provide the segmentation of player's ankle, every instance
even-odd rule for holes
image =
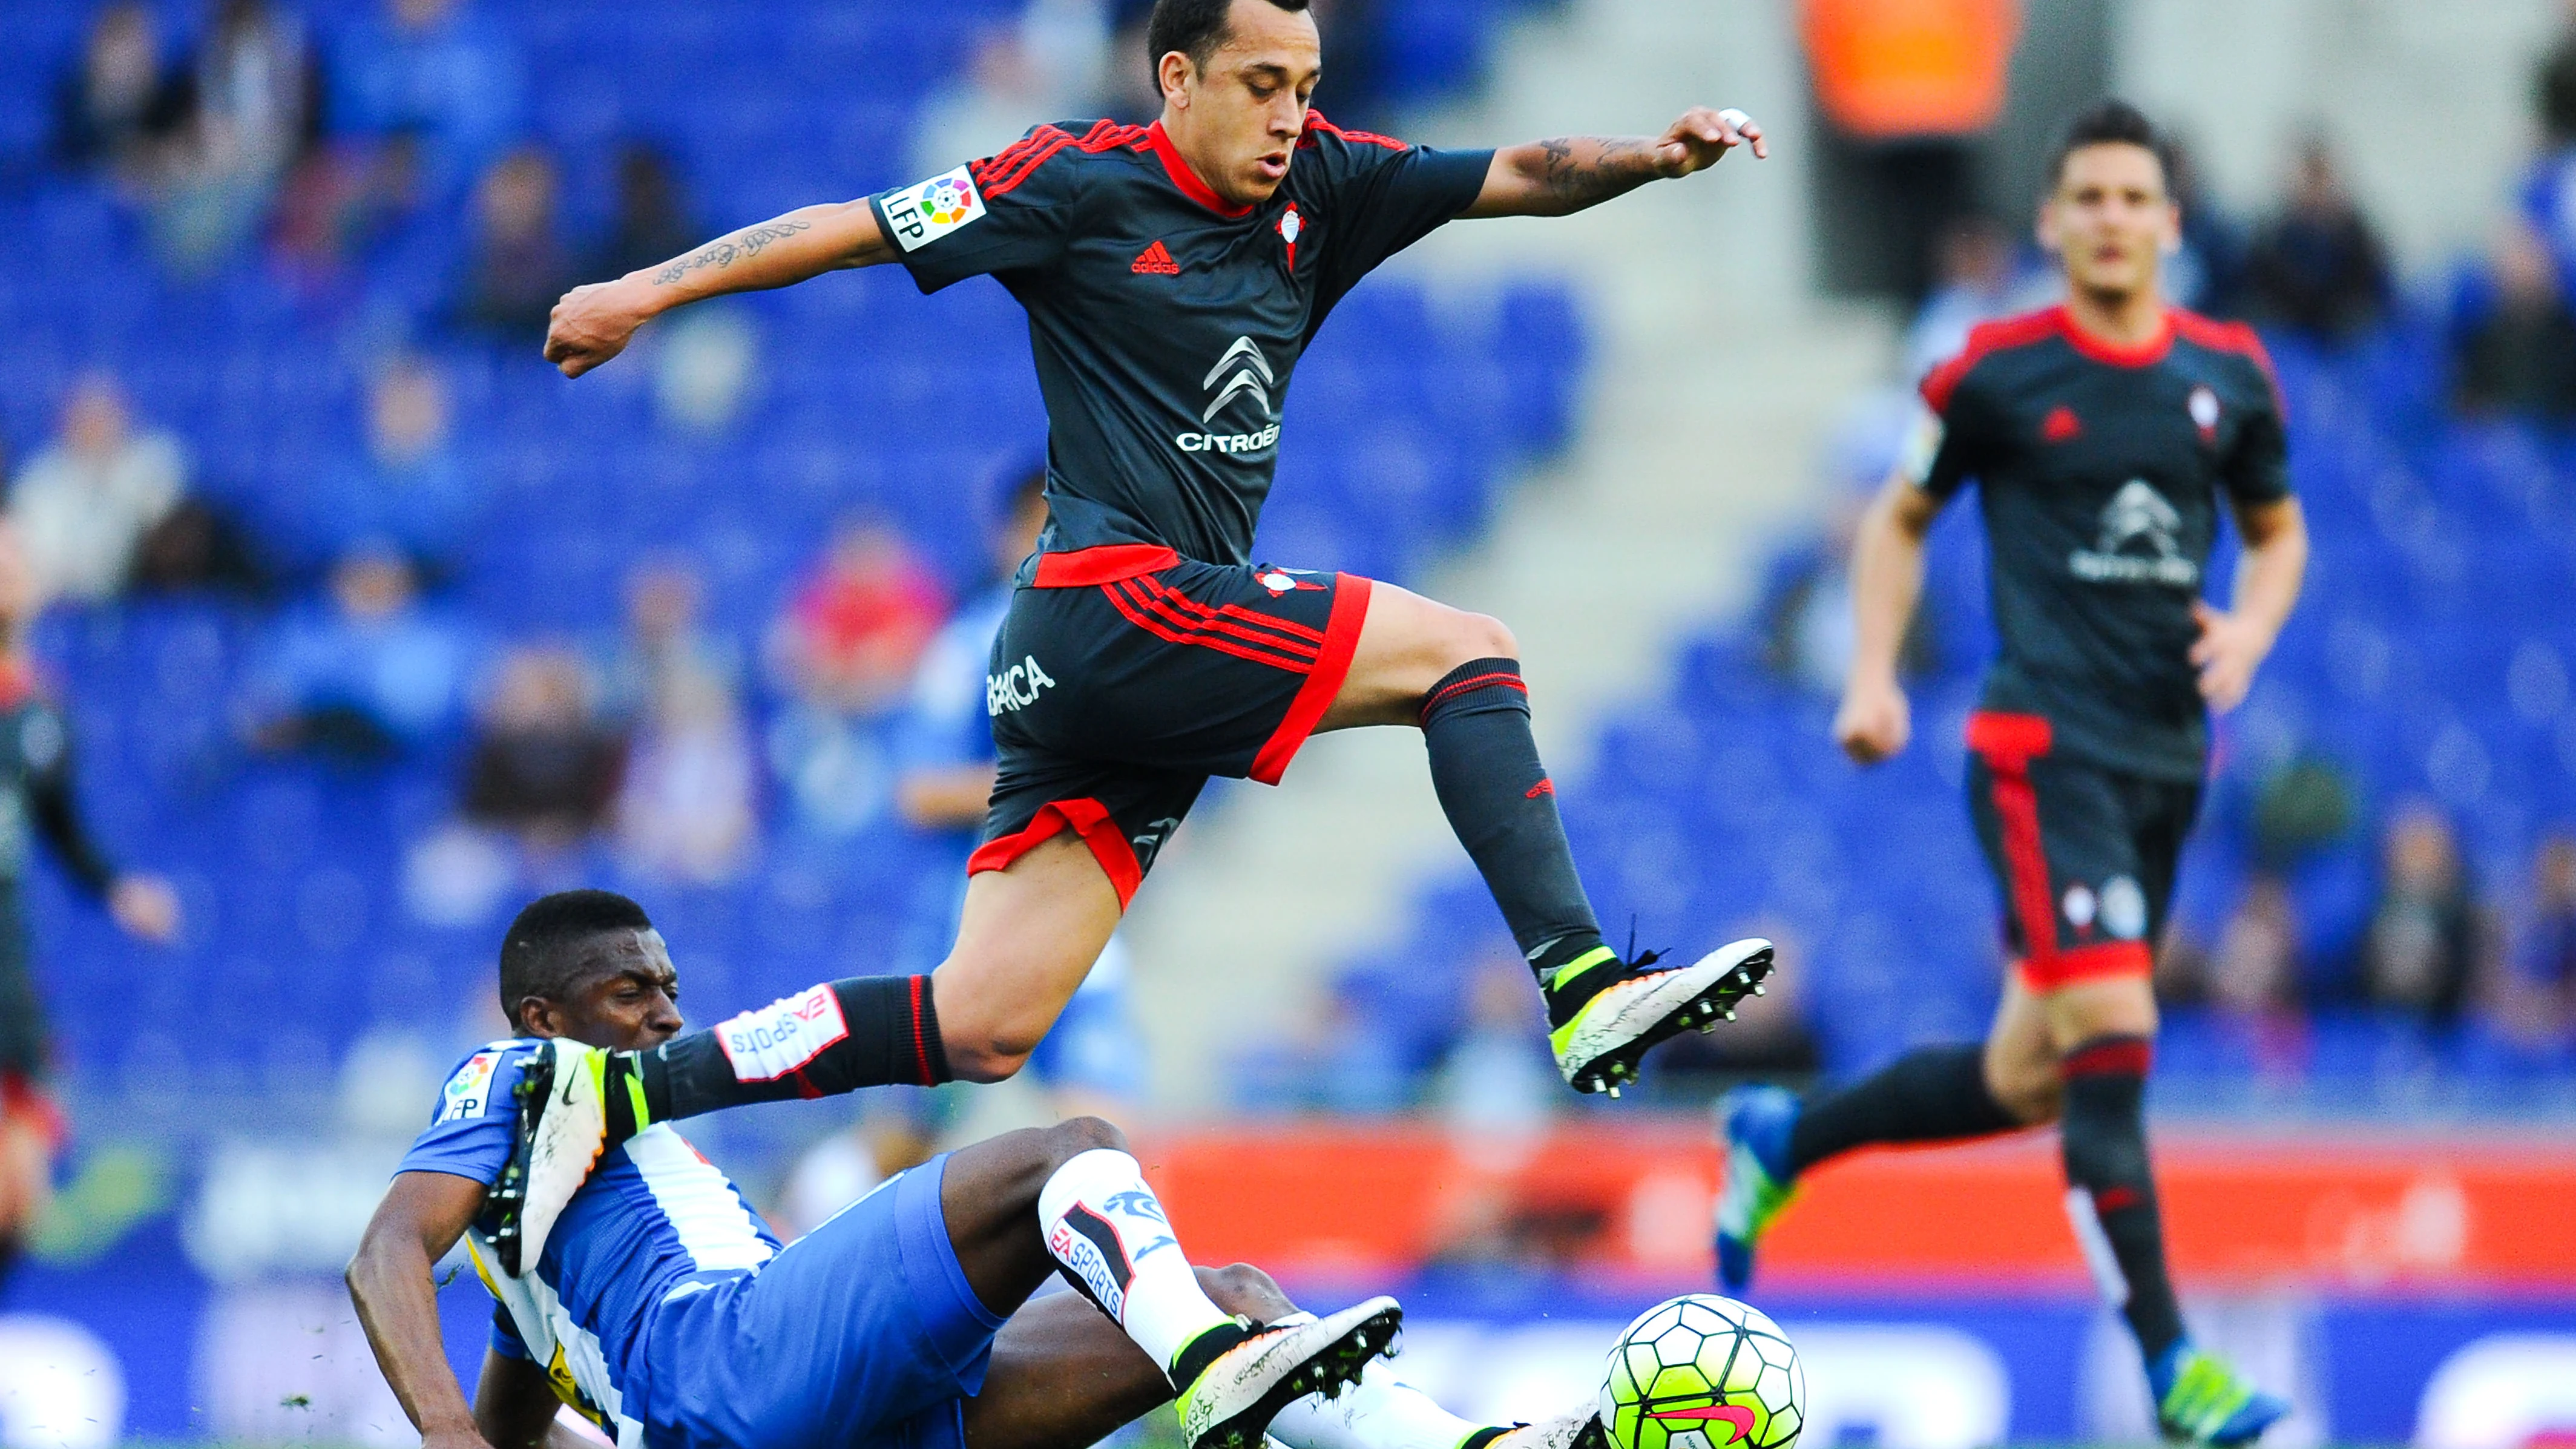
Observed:
[[[1219,1358],[1251,1337],[1258,1331],[1237,1319],[1211,1326],[1183,1345],[1167,1369],[1168,1378],[1176,1391],[1184,1392]]]
[[[1560,1027],[1602,990],[1625,974],[1626,966],[1611,949],[1594,937],[1587,942],[1558,943],[1535,965],[1548,1003],[1551,1028]]]

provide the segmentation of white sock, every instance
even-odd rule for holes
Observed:
[[[1168,1372],[1183,1349],[1206,1331],[1235,1321],[1204,1294],[1137,1162],[1128,1152],[1095,1148],[1076,1155],[1059,1168],[1042,1189],[1038,1209],[1048,1249],[1096,1304],[1106,1311],[1154,1361]]]
[[[1290,1449],[1455,1449],[1483,1426],[1453,1416],[1421,1391],[1399,1381],[1383,1362],[1373,1361],[1365,1366],[1359,1383],[1345,1387],[1336,1399],[1326,1400],[1320,1393],[1292,1402],[1273,1417],[1268,1433]],[[1278,1321],[1284,1324],[1309,1316],[1300,1314]]]

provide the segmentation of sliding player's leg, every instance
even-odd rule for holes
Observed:
[[[1095,1119],[1077,1119],[1056,1127],[1006,1134],[952,1155],[943,1189],[946,1235],[961,1276],[987,1308],[1013,1311],[1051,1274],[1063,1277],[1154,1364],[1179,1398],[1184,1440],[1193,1446],[1255,1445],[1274,1414],[1308,1393],[1336,1393],[1390,1344],[1402,1317],[1392,1299],[1378,1298],[1319,1320],[1249,1324],[1211,1299],[1117,1129]]]
[[[1044,1449],[1094,1442],[1172,1399],[1170,1384],[1141,1350],[1079,1295],[1063,1294],[1036,1300],[1016,1314],[996,1337],[983,1392],[963,1405],[965,1449]],[[1588,1403],[1550,1421],[1529,1425],[1485,1425],[1450,1414],[1420,1391],[1398,1381],[1386,1364],[1371,1361],[1360,1380],[1329,1400],[1318,1394],[1292,1402],[1271,1420],[1268,1435],[1291,1449],[1599,1449],[1597,1422]],[[1276,1324],[1306,1317],[1266,1274],[1245,1264],[1196,1270],[1202,1290],[1220,1307],[1255,1323]]]
[[[1410,724],[1423,730],[1435,790],[1454,831],[1480,871],[1545,994],[1560,1073],[1581,1091],[1617,1090],[1647,1048],[1680,1031],[1713,1024],[1767,975],[1772,960],[1768,942],[1739,941],[1681,969],[1654,969],[1651,957],[1625,963],[1607,946],[1578,876],[1557,808],[1554,785],[1537,753],[1515,639],[1500,622],[1438,603],[1381,582],[1371,588],[1368,612],[1349,671],[1320,728]]]

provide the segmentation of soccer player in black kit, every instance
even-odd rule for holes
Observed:
[[[2070,129],[2038,229],[2067,278],[2065,305],[1974,329],[1965,350],[1924,379],[1918,439],[1867,515],[1855,551],[1858,651],[1835,729],[1839,743],[1863,765],[1902,750],[1911,729],[1895,659],[1922,582],[1924,538],[1941,507],[1971,478],[1978,482],[2001,649],[1968,727],[1970,804],[1978,836],[2002,890],[2013,967],[1986,1043],[1918,1049],[1862,1083],[1802,1101],[1775,1087],[1742,1088],[1722,1106],[1729,1172],[1718,1214],[1720,1281],[1737,1290],[1750,1280],[1754,1246],[1809,1166],[1867,1144],[1973,1138],[2057,1121],[2075,1229],[2097,1278],[2137,1335],[2164,1432],[2197,1443],[2247,1443],[2288,1410],[2187,1337],[2166,1268],[2141,1106],[2157,1019],[2149,975],[2182,844],[2193,822],[2206,762],[2208,712],[2238,705],[2296,601],[2308,551],[2301,509],[2288,489],[2283,413],[2268,361],[2252,331],[2166,306],[2158,262],[2179,236],[2160,140],[2135,108],[2106,101]],[[2222,503],[2232,512],[2245,550],[2229,611],[2205,602],[2202,588]]]
[[[84,827],[75,797],[72,742],[67,718],[39,688],[24,637],[40,606],[35,580],[13,529],[0,523],[0,1285],[50,1198],[53,1160],[65,1134],[62,1117],[47,1089],[48,1047],[44,1013],[31,969],[31,939],[23,893],[33,839],[42,839],[75,888],[104,906],[122,929],[143,940],[164,944],[176,935],[180,921],[177,897],[161,877],[117,870]]]
[[[667,265],[569,293],[556,309],[545,355],[573,377],[614,357],[649,317],[705,296],[793,284],[834,269],[900,261],[925,291],[991,274],[1025,306],[1050,425],[1047,533],[1020,575],[987,680],[1000,766],[954,949],[929,978],[886,978],[878,1007],[850,1029],[884,1039],[890,1081],[999,1080],[1018,1070],[1086,974],[1160,849],[1214,774],[1275,782],[1311,733],[1371,724],[1421,728],[1437,796],[1540,980],[1562,1076],[1579,1091],[1617,1090],[1646,1048],[1683,1029],[1710,1026],[1770,970],[1769,943],[1742,940],[1678,969],[1612,952],[1577,879],[1546,772],[1535,751],[1514,640],[1502,625],[1363,578],[1256,564],[1248,551],[1281,445],[1280,407],[1299,356],[1331,309],[1370,269],[1440,225],[1461,217],[1566,214],[1765,143],[1741,112],[1690,111],[1657,139],[1562,138],[1496,151],[1442,152],[1333,126],[1307,106],[1322,72],[1320,40],[1305,0],[1159,0],[1147,39],[1166,108],[1151,127],[1101,122],[1039,127],[1001,154],[863,201],[806,208],[736,233]]]

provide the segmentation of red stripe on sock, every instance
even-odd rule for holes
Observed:
[[[2123,1075],[2143,1077],[2150,1072],[2152,1061],[2152,1044],[2148,1039],[2139,1037],[2108,1037],[2078,1046],[2062,1060],[2061,1075],[2067,1078],[2098,1075]]]
[[[1527,694],[1527,687],[1523,678],[1515,673],[1496,671],[1455,682],[1435,692],[1423,705],[1421,713],[1425,718],[1442,703],[1464,693],[1491,687],[1509,688]]]

